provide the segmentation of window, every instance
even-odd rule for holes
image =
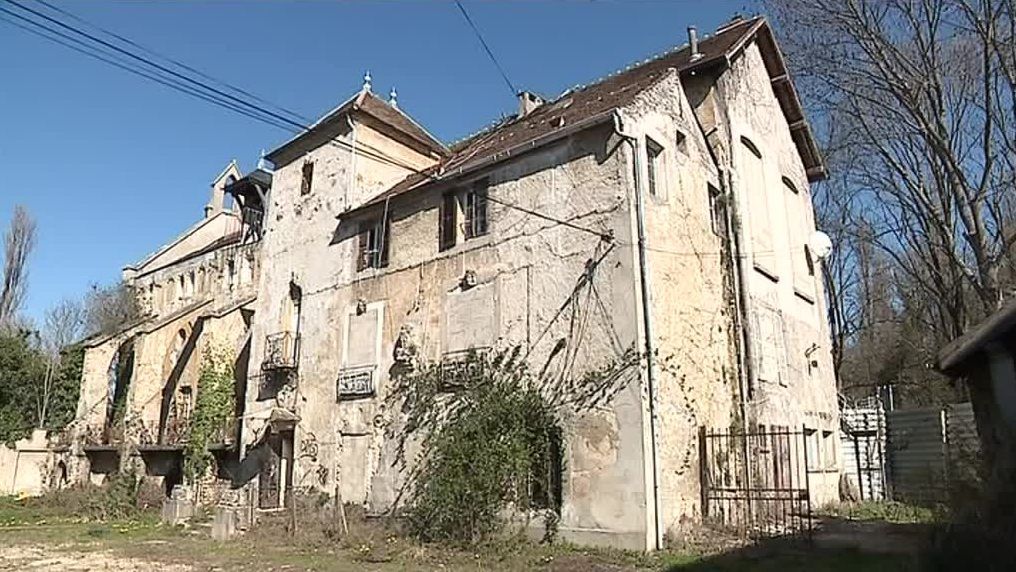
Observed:
[[[727,226],[726,203],[725,199],[719,190],[709,184],[708,190],[711,221],[711,225],[713,233],[718,236],[725,239],[727,236]]]
[[[440,210],[439,233],[439,250],[446,250],[455,246],[457,240],[456,231],[458,205],[456,196],[452,193],[448,193],[443,196]]]
[[[660,180],[663,173],[662,166],[662,160],[663,148],[658,143],[647,137],[646,142],[647,155],[648,159],[647,168],[649,193],[654,196],[659,196],[659,192],[662,188],[662,181]]]
[[[821,433],[822,437],[821,446],[823,465],[825,469],[835,469],[837,464],[835,443],[836,445],[836,440],[832,431],[823,430]]]
[[[312,189],[314,165],[313,161],[305,161],[302,167],[301,190],[301,194],[305,195],[310,193]]]
[[[382,268],[388,266],[389,258],[390,229],[386,219],[380,218],[372,221],[366,221],[361,227],[359,238],[357,262],[357,270],[361,271],[367,268]]]
[[[805,437],[806,452],[807,458],[807,469],[810,471],[816,471],[820,470],[824,467],[822,459],[822,452],[821,443],[819,437],[819,432],[815,429],[806,427],[804,431]]]
[[[464,204],[464,234],[466,240],[487,234],[488,229],[487,202],[487,180],[482,180],[475,183],[470,191],[466,192]]]
[[[677,131],[675,142],[675,148],[681,153],[687,155],[687,136],[683,133],[681,131]]]
[[[489,229],[488,206],[488,179],[483,179],[473,183],[468,189],[462,189],[445,194],[442,198],[439,216],[439,250],[443,251],[453,247],[458,243],[460,235],[464,241],[488,234]],[[461,211],[462,220],[461,231],[458,223]]]
[[[797,295],[806,301],[813,303],[814,291],[814,266],[810,250],[807,244],[807,237],[811,223],[808,215],[809,205],[806,197],[802,197],[797,187],[789,178],[784,176],[782,182],[785,192],[784,197],[787,225],[786,230],[791,251],[791,266],[794,290]]]

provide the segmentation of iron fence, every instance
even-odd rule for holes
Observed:
[[[804,428],[793,430],[786,427],[760,427],[757,431],[732,431],[710,432],[703,427],[700,432],[700,450],[703,516],[710,524],[734,531],[742,535],[759,536],[812,535],[812,512],[808,468],[809,464],[806,438],[808,431]]]

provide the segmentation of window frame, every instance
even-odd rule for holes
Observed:
[[[488,204],[489,184],[487,179],[482,179],[473,183],[463,196],[463,236],[466,241],[486,235],[489,231],[489,211]]]
[[[662,197],[661,190],[665,184],[663,160],[665,149],[662,145],[649,136],[645,136],[645,143],[647,163],[646,169],[647,175],[647,188],[650,195],[654,197]]]
[[[390,262],[390,223],[384,215],[363,220],[360,224],[357,241],[356,271],[360,272],[369,269],[379,269],[386,268]]]
[[[485,236],[490,233],[489,190],[489,179],[483,177],[468,184],[446,192],[442,195],[438,210],[438,252],[447,251],[464,242]]]
[[[305,160],[301,168],[301,178],[300,195],[306,195],[311,193],[313,188],[314,161],[310,160]]]
[[[455,192],[451,191],[443,194],[441,198],[441,203],[439,207],[439,251],[445,251],[454,247],[457,243],[458,205],[458,199]]]
[[[707,184],[707,189],[711,227],[713,234],[723,239],[727,239],[728,233],[727,208],[726,199],[721,190],[711,184]]]

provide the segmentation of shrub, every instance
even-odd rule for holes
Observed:
[[[407,425],[402,444],[403,452],[409,435],[419,435],[422,452],[411,472],[408,508],[405,515],[410,533],[423,540],[442,540],[473,543],[486,539],[503,528],[506,508],[527,511],[532,508],[546,508],[551,515],[559,502],[561,432],[555,410],[538,390],[538,386],[515,350],[490,357],[474,353],[453,369],[441,364],[427,366],[401,378],[395,393],[401,397],[407,413]]]
[[[192,481],[204,474],[213,459],[207,448],[213,438],[221,433],[234,413],[236,405],[233,358],[227,348],[205,348],[198,382],[196,404],[189,423],[187,441],[184,451],[184,473],[188,480]]]

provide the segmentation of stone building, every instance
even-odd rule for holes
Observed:
[[[236,355],[237,427],[225,428],[216,450],[220,475],[254,491],[259,509],[284,507],[296,491],[321,491],[379,514],[391,509],[406,481],[397,459],[399,412],[388,405],[395,371],[428,362],[454,367],[471,353],[521,346],[531,367],[564,384],[605,368],[621,368],[610,400],[565,413],[559,507],[559,534],[571,541],[649,550],[711,514],[706,465],[717,464],[765,477],[776,488],[799,466],[805,500],[819,504],[838,497],[837,408],[819,259],[812,251],[814,220],[809,185],[826,174],[784,62],[765,19],[733,20],[714,34],[632,67],[549,100],[522,92],[518,113],[450,147],[437,140],[400,108],[372,93],[369,76],[359,92],[266,156],[275,166],[242,176],[233,164],[215,180],[205,220],[123,274],[138,295],[145,316],[127,329],[89,340],[76,430],[80,452],[94,478],[122,464],[124,451],[143,461],[147,473],[167,477],[167,488],[179,480],[180,438],[196,393],[202,348],[223,343]],[[703,447],[711,431],[734,431],[743,439],[740,454]]]
[[[245,450],[260,452],[259,503],[262,509],[283,505],[293,490],[321,490],[380,514],[391,507],[404,483],[391,434],[400,419],[386,404],[394,369],[420,362],[454,364],[470,351],[521,345],[531,365],[564,381],[617,362],[631,349],[648,357],[648,366],[632,368],[610,402],[566,417],[559,533],[575,542],[647,549],[703,517],[700,428],[800,432],[807,459],[806,494],[814,504],[837,498],[837,406],[818,260],[808,244],[815,230],[809,183],[824,177],[824,168],[771,30],[764,19],[734,20],[712,35],[587,86],[573,88],[551,101],[523,92],[518,114],[450,147],[433,138],[395,103],[372,94],[369,78],[361,91],[266,157],[275,164],[262,249],[242,436]],[[784,450],[754,446],[745,462],[779,475]]]
[[[123,268],[123,281],[136,296],[140,317],[123,328],[87,339],[80,399],[73,428],[78,465],[95,483],[130,460],[138,461],[147,475],[164,479],[167,492],[181,480],[181,459],[187,424],[196,401],[202,356],[206,350],[223,346],[235,357],[237,392],[245,393],[249,333],[260,268],[261,206],[255,202],[239,203],[227,191],[259,185],[267,191],[271,175],[258,170],[244,178],[233,161],[211,183],[211,197],[203,219],[141,261]],[[223,456],[236,456],[237,427],[235,423],[222,428],[216,436],[216,450]],[[125,453],[133,459],[121,459]]]

